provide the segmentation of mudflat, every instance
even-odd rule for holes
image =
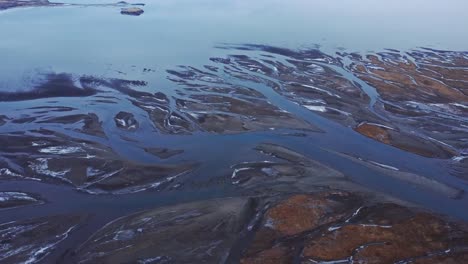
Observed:
[[[314,36],[331,36],[317,29],[303,46],[299,41],[313,24],[298,25],[299,20],[310,21],[309,4],[292,1],[287,8],[271,10],[285,4],[239,1],[228,9],[225,2],[207,1],[196,5],[186,2],[89,2],[10,1],[0,0],[0,20],[0,30],[5,31],[5,40],[0,43],[0,57],[7,59],[0,71],[0,263],[399,263],[468,263],[467,195],[468,160],[468,51],[440,47],[419,36],[421,44],[404,49],[380,46],[376,49],[336,48],[324,41],[316,45]],[[287,15],[288,10],[297,16],[278,22],[275,14]],[[367,33],[373,41],[385,26]],[[245,14],[257,14],[248,23],[241,19]],[[354,21],[342,22],[336,15],[332,17],[340,27]],[[283,34],[282,42],[273,41],[272,37]],[[298,11],[296,5],[308,5]]]

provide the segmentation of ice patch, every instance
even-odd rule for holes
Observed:
[[[350,220],[359,214],[359,212],[365,207],[359,207],[353,214],[352,216],[345,221],[345,223],[349,223]]]
[[[269,218],[268,218],[265,223],[264,226],[269,228],[273,229],[275,228],[273,219]]]
[[[70,169],[62,171],[53,171],[49,170],[48,163],[49,159],[45,158],[38,158],[35,163],[30,164],[29,167],[37,173],[40,174],[50,176],[55,178],[59,178],[67,182],[72,183],[71,181],[65,178],[63,178],[65,175],[71,171]]]
[[[41,149],[38,151],[42,153],[53,154],[71,154],[81,152],[83,152],[83,149],[79,147],[71,147],[61,146],[57,146],[55,147],[50,147]]]
[[[311,61],[327,62],[328,62],[328,60],[324,58],[313,58],[315,59],[306,58],[306,60]]]
[[[148,105],[141,105],[141,107],[142,107],[149,110],[153,110],[158,109],[156,107]]]
[[[146,223],[152,220],[154,218],[148,217],[144,217],[146,218],[142,218],[141,221],[141,222]]]
[[[311,71],[309,72],[316,73],[321,73],[325,72],[324,68],[320,66],[315,64],[312,64],[307,67],[311,69]]]
[[[67,238],[69,234],[76,226],[73,226],[70,228],[64,233],[60,235],[59,235],[55,237],[60,239],[59,240],[41,247],[32,254],[24,263],[25,264],[37,263],[50,253],[55,246]]]
[[[310,99],[306,99],[308,100],[304,100],[303,102],[309,104],[324,104],[325,106],[326,102],[325,101],[321,99],[316,99],[312,100]]]
[[[198,79],[201,81],[214,83],[218,82],[222,82],[222,80],[218,78],[206,76],[203,76]]]
[[[169,182],[173,181],[174,180],[179,176],[177,175],[169,177],[168,177],[165,179]]]
[[[41,181],[41,179],[34,178],[28,177],[23,176],[13,172],[7,168],[1,168],[0,171],[0,176],[7,176],[20,178],[25,179],[37,181]]]
[[[156,106],[146,105],[142,105],[141,107],[145,108],[143,109],[152,110],[158,110],[168,113],[170,112],[166,109],[165,109],[162,107],[155,105]]]
[[[336,97],[338,98],[342,98],[339,95],[332,93],[328,91],[311,85],[301,84],[300,85],[304,87],[313,89],[324,93],[330,96]]]
[[[380,167],[393,170],[398,171],[400,170],[398,168],[387,165],[373,161],[368,161],[371,163]]]
[[[44,142],[32,142],[32,146],[34,147],[39,146],[44,146],[48,144]]]
[[[306,105],[303,106],[312,111],[323,112],[327,112],[327,108],[324,106],[307,105]]]
[[[231,178],[233,179],[237,177],[237,173],[241,172],[242,171],[251,170],[251,168],[238,168],[240,169],[235,169],[233,173],[232,174]]]
[[[32,245],[26,245],[7,252],[0,256],[0,260],[3,260],[12,256],[19,254],[28,250],[32,248]]]
[[[432,141],[447,147],[453,150],[454,148],[454,147],[448,144],[441,141],[435,139],[431,137],[428,137],[426,138]]]
[[[87,171],[86,174],[88,178],[91,178],[99,175],[101,172],[100,170],[92,168],[93,167],[87,167]]]
[[[274,162],[267,160],[262,160],[264,161],[252,162],[243,162],[230,166],[230,168],[233,168],[240,165],[250,165],[260,163],[270,164],[274,163]],[[264,153],[263,151],[262,153]]]
[[[115,235],[113,239],[114,240],[121,240],[119,241],[125,240],[129,240],[133,238],[135,236],[135,232],[132,230],[121,230],[123,231],[118,231]]]
[[[14,177],[22,177],[22,176],[18,174],[13,172],[7,168],[4,168],[0,169],[0,175],[4,175]]]
[[[103,175],[97,180],[92,182],[90,182],[82,186],[84,188],[85,188],[93,184],[97,183],[115,175],[124,170],[123,169],[122,167],[121,169],[114,171],[111,172]]]
[[[254,218],[249,224],[247,228],[248,231],[252,231],[257,224],[260,220],[261,216],[261,214],[259,211],[255,216]]]
[[[351,116],[352,114],[348,112],[344,111],[334,108],[329,107],[329,109],[334,111],[338,112],[347,116]]]
[[[117,123],[123,127],[126,127],[127,126],[127,122],[123,119],[118,119],[116,118]]]
[[[466,105],[461,104],[457,103],[451,103],[451,105],[462,108],[467,109],[468,109],[468,106]]]
[[[278,173],[275,169],[271,168],[262,168],[261,171],[267,175],[270,176],[277,176],[278,174]]]
[[[381,67],[370,65],[365,66],[369,69],[377,70],[381,70],[385,71],[385,69]]]
[[[52,244],[48,244],[40,248],[35,252],[33,254],[29,259],[24,262],[24,264],[36,263],[39,260],[48,254],[48,250],[53,248],[55,244],[53,242]]]
[[[0,192],[0,202],[15,201],[30,201],[35,202],[38,201],[34,198],[25,193],[19,192]]]
[[[355,262],[350,262],[350,260],[348,259],[339,260],[325,261],[318,261],[311,259],[308,260],[312,263],[323,264],[342,264],[349,263],[353,263]]]
[[[379,127],[384,128],[391,130],[395,130],[394,128],[380,124],[376,123],[368,122],[363,122],[360,124],[358,125],[360,126],[365,124]]]
[[[468,158],[468,156],[455,156],[457,157],[453,157],[452,160],[458,162],[462,161],[463,160]]]
[[[161,263],[159,262],[164,261],[164,263],[169,260],[170,260],[170,258],[165,256],[158,256],[158,257],[143,259],[138,261],[139,264],[150,264]]]
[[[392,226],[388,225],[384,225],[368,224],[360,224],[360,226],[367,227],[374,227],[385,228],[389,229],[387,228],[392,228]]]

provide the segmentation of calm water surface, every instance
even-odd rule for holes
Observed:
[[[395,1],[378,0],[340,1],[317,0],[267,1],[226,0],[222,1],[210,0],[191,1],[187,0],[146,1],[145,12],[141,17],[121,16],[118,7],[67,7],[15,9],[0,13],[0,30],[2,37],[0,44],[0,57],[2,61],[0,67],[1,89],[24,89],[28,80],[38,71],[48,70],[120,77],[117,71],[124,72],[128,78],[145,79],[160,84],[165,69],[181,64],[192,65],[205,63],[210,56],[219,55],[221,51],[213,47],[222,43],[241,43],[264,44],[293,48],[320,46],[323,51],[332,52],[343,48],[349,51],[381,51],[384,47],[403,50],[420,47],[429,47],[452,50],[466,50],[468,46],[468,35],[466,31],[468,2],[460,0],[437,1],[433,0]],[[131,66],[154,68],[161,75],[141,76],[141,71],[133,72]],[[70,1],[64,2],[77,3],[107,3],[104,1]]]

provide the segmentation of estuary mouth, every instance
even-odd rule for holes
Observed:
[[[417,263],[466,262],[468,254],[467,205],[468,152],[468,52],[456,48],[465,38],[454,38],[452,45],[436,45],[419,35],[417,44],[406,47],[378,42],[390,26],[383,23],[381,29],[356,26],[372,17],[367,12],[361,20],[344,22],[330,11],[344,7],[317,1],[313,8],[321,8],[320,21],[336,20],[338,33],[331,28],[326,34],[312,23],[316,19],[303,11],[312,4],[297,0],[289,4],[239,1],[189,3],[185,1],[123,2],[104,4],[99,1],[0,1],[0,22],[0,29],[7,37],[0,44],[0,56],[9,62],[0,64],[0,262],[16,263]],[[354,44],[343,48],[329,44],[325,37],[337,38],[352,23],[356,34],[375,35],[373,49]],[[430,30],[431,35],[457,35],[456,31],[442,34],[436,26]],[[316,41],[303,39],[305,33],[324,37]],[[287,17],[281,24],[273,16],[281,13]],[[420,30],[429,30],[418,19],[414,19]],[[299,26],[302,19],[311,29]],[[381,9],[373,4],[369,7],[376,12]],[[430,3],[427,12],[436,8]]]

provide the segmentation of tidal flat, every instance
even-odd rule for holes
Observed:
[[[414,23],[439,38],[452,39],[453,43],[440,44],[420,33],[417,44],[401,47],[390,41],[363,48],[362,44],[337,47],[324,40],[313,38],[313,33],[325,37],[325,33],[315,28],[308,31],[298,25],[297,16],[312,24],[302,7],[312,8],[311,4],[296,0],[289,4],[260,1],[254,4],[208,1],[197,7],[182,2],[153,1],[105,3],[100,1],[0,1],[0,30],[6,34],[0,46],[0,107],[0,263],[401,263],[468,263],[468,196],[468,51],[458,48],[465,38]],[[284,28],[295,31],[275,41],[262,27],[281,31],[271,14],[285,14]],[[343,7],[319,1],[312,6],[323,9],[324,15]],[[246,29],[237,18],[259,16]],[[391,30],[384,27],[363,32],[370,35]],[[356,23],[335,18],[337,27]],[[432,1],[426,11],[439,10]],[[226,30],[237,36],[233,39],[222,33]],[[290,37],[300,43],[282,41]],[[331,34],[338,39],[344,31]],[[311,40],[302,40],[305,31]],[[367,12],[362,21],[370,21]]]

